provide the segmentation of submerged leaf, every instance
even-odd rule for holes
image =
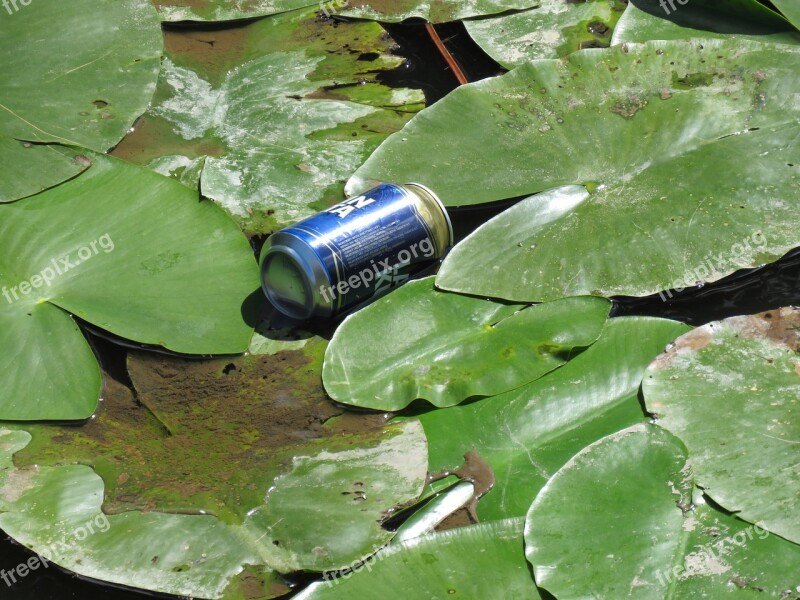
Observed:
[[[198,204],[196,194],[162,176],[112,158],[92,154],[93,166],[82,176],[21,202],[0,206],[0,345],[8,350],[0,360],[0,379],[3,391],[0,401],[0,420],[83,420],[93,413],[98,401],[100,380],[97,363],[70,314],[123,337],[185,353],[230,354],[244,351],[253,333],[242,312],[247,298],[259,288],[258,271],[247,240],[223,212],[207,201]],[[80,223],[80,228],[65,227],[65,223]]]
[[[444,599],[449,597],[472,599],[499,598],[522,598],[539,600],[540,596],[524,560],[521,519],[510,519],[456,529],[417,538],[384,549],[351,572],[345,573],[341,577],[314,584],[296,596],[296,600],[348,599],[379,600],[398,597],[398,591],[402,590],[402,597]]]
[[[425,105],[422,91],[389,88],[377,82],[379,74],[403,64],[403,58],[390,54],[395,44],[378,23],[361,22],[343,23],[315,19],[313,11],[296,11],[199,37],[195,33],[169,32],[166,37],[168,50],[154,103],[135,132],[116,149],[116,155],[176,177],[222,205],[248,232],[269,233],[341,200],[344,181],[389,134],[400,129],[415,111]]]
[[[427,455],[425,436],[418,422],[387,426],[384,418],[344,419],[325,397],[318,378],[324,344],[316,342],[299,352],[284,352],[274,356],[198,362],[149,354],[133,355],[128,364],[137,394],[109,379],[105,399],[96,417],[79,428],[38,425],[12,426],[0,442],[0,525],[9,535],[59,565],[89,577],[160,592],[206,598],[252,599],[255,585],[260,597],[271,598],[286,592],[276,573],[333,570],[356,564],[386,544],[395,535],[381,527],[381,520],[396,506],[413,502],[420,494],[426,477]],[[107,515],[106,531],[78,538],[72,535],[76,528]]]
[[[516,388],[560,367],[575,350],[589,346],[597,339],[611,307],[607,300],[589,297],[571,298],[532,307],[502,304],[481,299],[440,292],[433,288],[433,277],[406,284],[393,293],[347,318],[337,330],[326,353],[323,378],[327,392],[335,400],[356,406],[391,411],[402,409],[416,399],[422,398],[439,407],[451,406],[473,396],[491,396]],[[376,345],[377,338],[388,342]]]
[[[526,552],[539,585],[562,600],[585,598],[681,599],[735,597],[791,597],[798,583],[796,566],[800,560],[800,547],[770,535],[766,531],[712,508],[699,493],[692,501],[692,478],[683,444],[661,428],[641,424],[605,438],[581,451],[553,476],[531,506],[525,528]]]
[[[153,94],[160,64],[162,40],[157,14],[148,0],[38,0],[5,5],[0,23],[0,54],[3,58],[3,76],[0,85],[0,202],[7,202],[33,194],[77,175],[86,165],[72,162],[72,157],[53,149],[39,146],[22,150],[8,139],[84,147],[103,153],[120,141],[137,117],[144,112]]]
[[[462,455],[471,450],[477,451],[493,470],[495,487],[479,501],[477,513],[482,520],[524,515],[535,495],[553,473],[582,448],[602,437],[645,419],[637,396],[642,376],[649,362],[660,353],[668,343],[687,331],[686,325],[661,319],[624,317],[609,320],[597,342],[558,370],[516,390],[469,404],[430,412],[420,416],[429,441],[430,472],[451,471],[462,462]]]
[[[800,544],[800,356],[800,310],[786,308],[759,315],[731,318],[704,326],[680,338],[670,350],[651,365],[643,387],[648,410],[658,415],[658,424],[680,437],[688,447],[698,483],[715,502],[740,517]]]

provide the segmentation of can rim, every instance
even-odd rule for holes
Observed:
[[[264,258],[261,269],[261,278],[262,288],[268,299],[274,307],[287,316],[295,319],[302,320],[308,319],[313,315],[314,307],[314,294],[307,274],[310,269],[301,256],[294,249],[284,246],[272,246],[268,250]],[[272,292],[267,285],[266,278],[266,273],[270,262],[279,254],[289,258],[299,267],[298,271],[302,274],[302,282],[305,294],[304,312],[296,311],[286,305],[286,303],[277,300]]]
[[[454,231],[451,219],[445,205],[436,193],[431,190],[428,186],[417,182],[409,182],[404,185],[411,186],[415,186],[426,192],[436,203],[439,207],[443,215],[448,228],[449,237],[449,241],[444,247],[452,247],[455,240]]]

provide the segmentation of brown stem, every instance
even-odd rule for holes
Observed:
[[[434,25],[430,23],[426,23],[426,28],[431,38],[452,71],[461,86],[470,82],[469,81],[455,59],[447,48],[436,30]]]

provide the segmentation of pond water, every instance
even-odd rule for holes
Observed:
[[[614,309],[614,315],[649,315],[670,318],[696,325],[738,314],[750,314],[792,304],[800,304],[800,251],[793,251],[777,263],[757,269],[736,273],[718,283],[669,295],[665,300],[657,295],[649,298],[617,298]],[[437,101],[454,88],[458,83],[421,22],[387,27],[389,32],[402,48],[401,53],[409,59],[406,65],[381,77],[383,82],[400,87],[414,87],[424,90],[429,103]],[[84,580],[51,566],[47,569],[38,569],[9,587],[0,579],[0,598],[11,600],[27,600],[89,598],[123,600],[159,597],[167,597],[121,589]],[[437,28],[439,35],[461,66],[467,78],[474,81],[501,73],[502,69],[472,42],[462,24],[447,24]],[[129,351],[112,336],[98,335],[103,333],[86,331],[107,373],[117,381],[126,382],[125,362]],[[488,207],[450,210],[458,239],[462,239],[479,225],[508,207],[513,200]],[[3,537],[0,541],[0,568],[7,572],[28,561],[35,555]],[[329,336],[332,327],[328,324],[319,326],[315,332]],[[258,252],[262,240],[254,240],[254,250]],[[298,590],[306,582],[299,580],[294,583]]]

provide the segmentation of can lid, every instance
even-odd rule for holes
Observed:
[[[288,316],[300,320],[309,318],[314,312],[314,299],[308,275],[309,269],[304,265],[301,257],[290,248],[282,247],[275,247],[270,249],[264,260],[262,270],[263,288],[271,303],[279,310]]]

